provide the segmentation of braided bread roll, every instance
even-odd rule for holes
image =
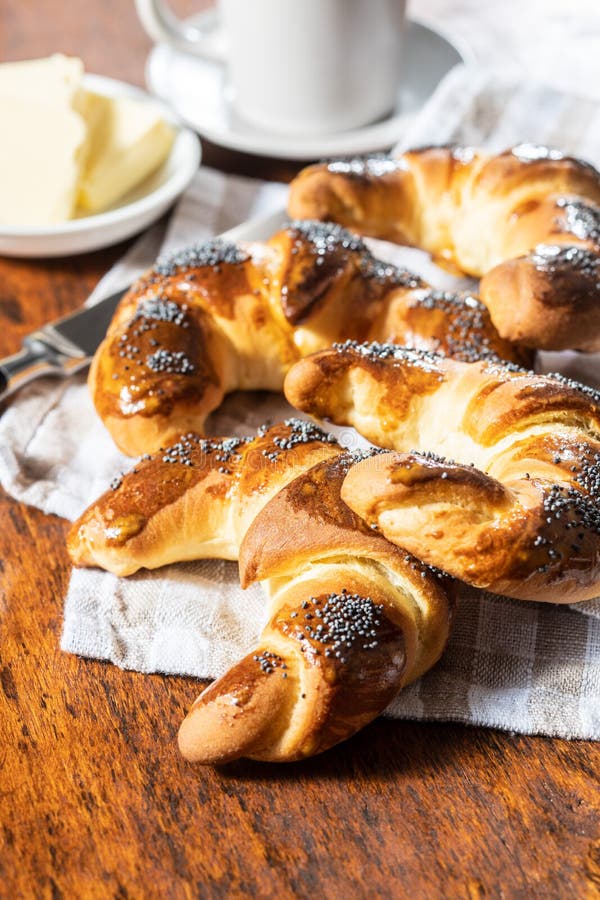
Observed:
[[[528,355],[499,339],[484,306],[473,296],[436,292],[411,273],[375,259],[359,239],[335,225],[295,222],[265,243],[242,246],[213,241],[158,262],[153,270],[138,281],[120,303],[106,337],[94,357],[89,376],[89,385],[96,408],[119,448],[130,456],[154,451],[183,432],[202,433],[207,416],[218,407],[227,393],[239,389],[281,390],[285,373],[296,360],[337,340],[358,339],[388,340],[426,349],[436,349],[465,359],[501,357],[522,362]]]
[[[293,405],[318,417],[354,427],[374,443],[403,452],[383,455],[359,464],[348,473],[341,495],[351,508],[393,542],[469,584],[520,599],[572,603],[600,595],[600,393],[557,375],[538,376],[517,367],[481,362],[471,364],[387,345],[357,344],[349,342],[301,361],[287,375],[284,392]]]
[[[181,559],[213,557],[239,558],[243,585],[265,579],[269,604],[269,619],[253,651],[201,694],[181,727],[179,742],[183,755],[195,762],[222,763],[243,755],[278,762],[315,754],[355,733],[386,707],[401,687],[431,667],[440,656],[448,636],[453,600],[450,582],[373,532],[339,498],[343,477],[356,460],[316,426],[293,420],[261,431],[255,439],[204,440],[188,434],[156,458],[144,460],[87,511],[71,530],[68,547],[76,565],[100,565],[119,575]]]
[[[223,763],[242,755],[261,760],[290,761],[318,753],[349,737],[381,713],[403,686],[427,671],[440,657],[449,633],[452,603],[448,585],[440,574],[431,571],[375,533],[340,500],[340,488],[346,473],[355,461],[349,453],[310,468],[275,495],[256,517],[241,544],[240,561],[242,584],[262,580],[269,596],[269,618],[253,651],[200,695],[179,730],[179,746],[184,756],[195,763]]]
[[[374,159],[332,162],[306,168],[291,185],[288,211],[297,218],[321,218],[334,221],[363,234],[419,247],[481,279],[481,296],[501,337],[540,349],[600,351],[600,174],[591,165],[544,147],[521,145],[495,156],[463,147],[428,147],[408,152],[396,159]]]

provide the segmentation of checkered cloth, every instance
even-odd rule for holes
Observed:
[[[600,738],[600,604],[596,601],[570,608],[519,602],[467,589],[463,590],[450,643],[439,665],[403,692],[388,710],[390,715],[416,719],[457,721],[523,732],[575,738]],[[215,560],[171,566],[123,579],[95,570],[74,570],[66,600],[62,649],[141,671],[188,674],[205,678],[218,676],[247,650],[262,626],[265,610],[260,586],[239,590],[236,565]],[[0,479],[9,493],[48,512],[74,519],[130,463],[116,450],[93,410],[82,377],[64,383],[43,380],[23,390],[0,422]],[[595,103],[534,86],[523,88],[503,78],[457,71],[445,82],[402,141],[405,146],[450,141],[482,144],[498,149],[523,140],[551,141],[600,164],[600,109]],[[154,228],[98,287],[95,300],[129,281],[153,260],[159,247],[169,249],[214,233],[285,202],[285,187],[225,176],[203,168],[177,208],[166,236]],[[282,398],[262,395],[231,397],[211,423],[211,433],[247,434],[266,418],[277,419],[290,413]],[[566,354],[545,354],[541,364],[543,369],[561,370],[597,386],[600,381],[598,358]],[[415,251],[379,244],[376,251],[401,264],[411,266],[440,288],[451,288],[456,282]]]

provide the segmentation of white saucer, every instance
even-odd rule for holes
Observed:
[[[85,216],[52,226],[30,227],[0,225],[0,255],[35,258],[72,255],[98,249],[118,242],[140,231],[159,218],[185,189],[198,169],[201,153],[199,140],[193,132],[183,126],[166,106],[162,114],[178,129],[170,155],[161,167],[107,211],[91,216]],[[84,84],[86,88],[108,96],[128,96],[150,101],[148,94],[128,84],[102,76],[84,75]]]
[[[224,75],[222,66],[176,50],[164,44],[156,45],[150,53],[146,67],[146,81],[150,90],[172,106],[183,120],[212,142],[235,150],[272,157],[304,160],[330,156],[366,153],[389,148],[399,139],[409,118],[421,108],[447,72],[456,65],[471,60],[470,50],[459,48],[456,42],[429,27],[411,20],[407,25],[405,41],[406,55],[403,80],[399,89],[397,106],[388,118],[363,128],[328,136],[305,138],[289,137],[265,132],[243,121],[227,103],[223,81]],[[205,28],[218,28],[214,11],[209,11],[189,20]]]

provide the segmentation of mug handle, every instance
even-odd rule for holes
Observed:
[[[174,47],[178,50],[202,57],[213,62],[220,63],[225,63],[225,50],[223,36],[217,19],[203,26],[191,25],[178,19],[161,0],[135,0],[138,15],[143,26],[150,37],[156,42],[166,43]]]

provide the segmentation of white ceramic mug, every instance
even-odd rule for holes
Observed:
[[[406,0],[218,0],[219,27],[215,29],[197,27],[178,20],[162,0],[135,0],[141,23],[153,39],[226,66],[229,98],[239,116],[270,132],[292,135],[325,135],[364,126],[384,116],[395,107],[400,78]]]

